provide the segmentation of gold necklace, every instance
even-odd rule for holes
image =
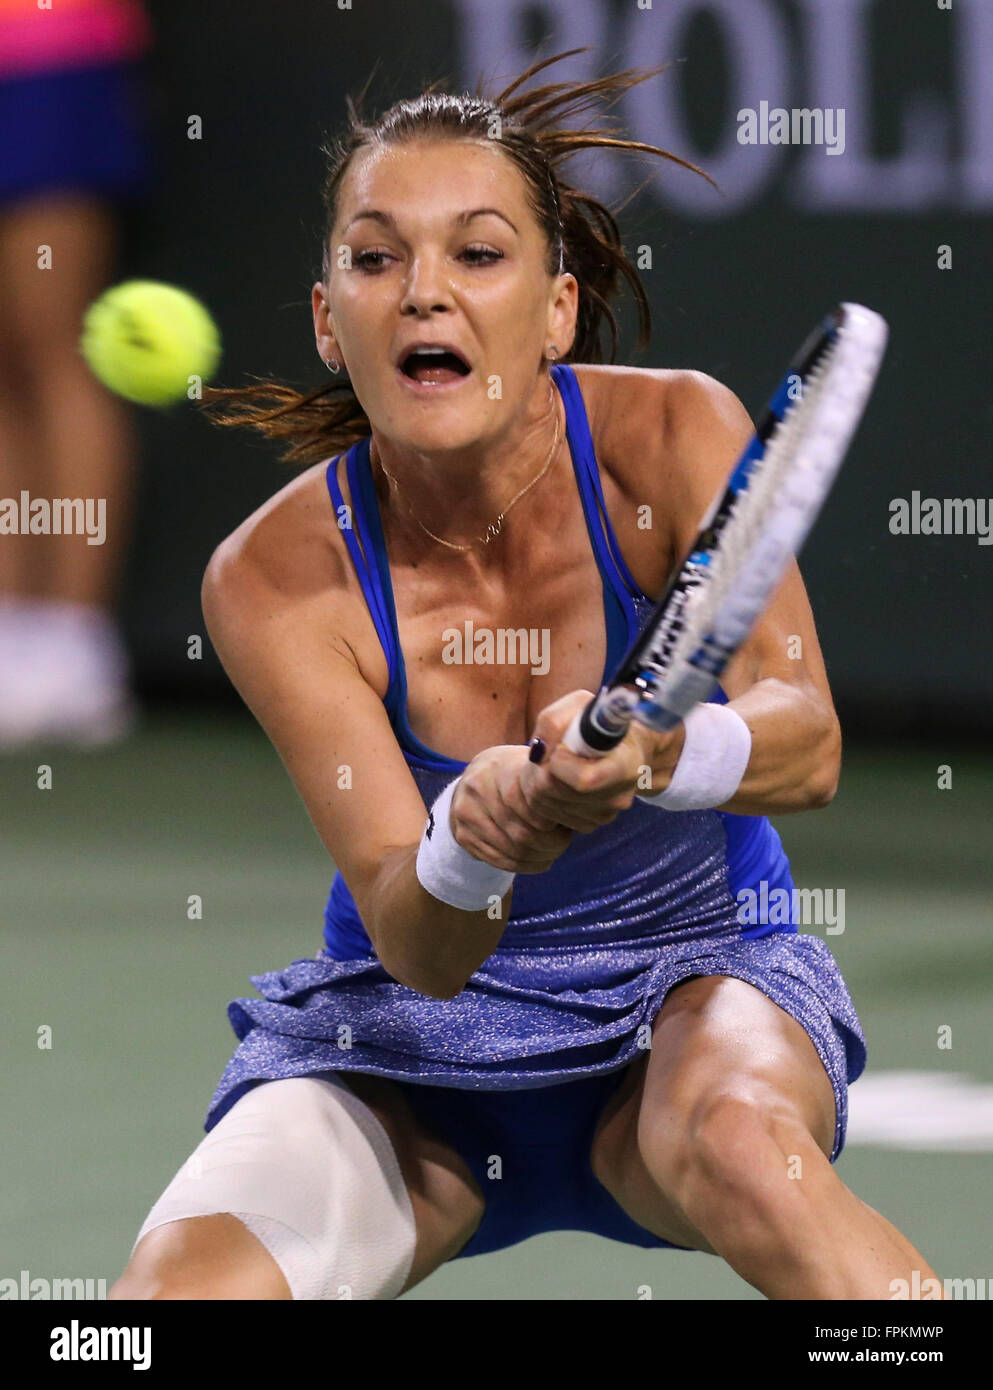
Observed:
[[[560,427],[558,411],[555,411],[555,426],[553,442],[546,461],[539,473],[521,489],[499,515],[494,523],[488,525],[486,533],[476,541],[463,545],[450,542],[434,534],[416,517],[408,501],[403,499],[406,508],[411,517],[430,538],[447,547],[462,552],[470,550],[477,544],[487,544],[501,533],[504,519],[509,511],[547,472],[560,442]],[[381,458],[376,458],[379,465],[397,492],[398,497],[401,496],[398,483],[382,462]],[[549,397],[554,411],[554,397],[551,382],[549,382]],[[372,447],[370,443],[370,459],[372,456]]]

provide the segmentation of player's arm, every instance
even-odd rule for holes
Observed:
[[[451,907],[426,891],[415,874],[415,860],[427,818],[424,803],[399,747],[380,699],[364,678],[347,643],[328,626],[333,606],[326,587],[296,582],[288,562],[249,559],[233,536],[215,550],[204,576],[201,603],[211,640],[229,677],[273,743],[303,801],[318,834],[346,881],[381,964],[400,983],[433,997],[452,998],[496,946],[506,921],[507,899],[500,919]]]
[[[732,709],[749,729],[748,763],[735,794],[718,808],[742,814],[784,813],[826,805],[836,791],[840,762],[840,731],[806,594],[795,561],[749,636],[724,671],[722,683]],[[668,534],[648,563],[657,566],[654,579],[644,568],[642,582],[661,593],[665,564],[674,570],[693,546],[701,521],[753,433],[753,423],[733,393],[701,372],[627,372],[616,381],[610,407],[608,456],[628,498],[666,518]],[[661,735],[633,721],[624,739],[601,759],[586,759],[562,744],[569,726],[592,697],[589,691],[571,692],[540,713],[533,732],[552,754],[522,771],[522,787],[531,810],[583,830],[576,817],[595,810],[613,814],[629,805],[649,766],[652,791],[664,791],[684,752],[686,725]]]
[[[726,668],[721,683],[731,705],[750,728],[752,743],[748,766],[734,798],[719,809],[742,814],[784,813],[827,805],[837,789],[841,755],[841,736],[811,610],[799,569],[794,561],[753,631]],[[754,424],[733,391],[700,372],[670,374],[666,387],[665,431],[650,433],[649,420],[654,402],[648,403],[640,424],[646,438],[659,438],[660,496],[672,519],[674,552],[681,560],[695,539],[702,516],[753,432]],[[669,745],[663,760],[667,767],[678,754],[678,745]]]

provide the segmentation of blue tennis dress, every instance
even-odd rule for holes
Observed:
[[[341,874],[334,878],[325,914],[324,947],[316,956],[252,978],[262,997],[236,999],[227,1012],[239,1042],[213,1097],[204,1127],[209,1131],[248,1088],[267,1080],[333,1071],[375,1073],[397,1082],[419,1119],[463,1155],[487,1199],[483,1221],[456,1258],[506,1247],[541,1231],[578,1228],[647,1248],[668,1245],[628,1217],[593,1174],[588,1155],[598,1116],[630,1063],[641,1055],[668,990],[689,976],[732,975],[756,987],[806,1028],[831,1079],[836,1099],[835,1159],[844,1144],[848,1085],[865,1069],[865,1039],[849,993],[827,944],[788,922],[743,920],[738,893],[754,889],[753,903],[784,901],[773,889],[794,887],[778,835],[766,818],[705,811],[671,813],[638,801],[611,823],[576,839],[545,873],[516,877],[507,927],[497,947],[453,1000],[429,998],[395,981],[380,964]],[[365,438],[349,448],[346,459],[354,529],[343,530],[390,668],[385,707],[426,806],[467,766],[427,748],[410,731],[406,711],[406,682],[388,562]],[[550,370],[565,404],[567,436],[592,547],[602,579],[607,637],[606,680],[653,607],[625,566],[608,518],[582,395],[572,367],[559,363]],[[333,459],[326,470],[330,497],[338,517],[345,514]],[[501,1178],[494,1180],[493,1155],[501,1156]]]

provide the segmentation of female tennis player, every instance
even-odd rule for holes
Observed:
[[[841,1183],[832,1165],[844,1144],[848,1085],[865,1067],[865,1038],[828,946],[789,923],[739,921],[741,890],[792,887],[788,863],[766,815],[823,807],[838,783],[840,735],[809,607],[796,565],[728,670],[720,694],[665,737],[636,724],[608,757],[588,762],[560,744],[568,724],[619,662],[752,429],[747,413],[727,388],[698,372],[601,366],[601,334],[623,281],[633,290],[646,340],[649,306],[608,210],[564,180],[559,163],[581,147],[675,155],[567,120],[655,72],[520,90],[551,58],[493,98],[428,91],[367,125],[349,102],[349,137],[329,151],[323,272],[312,293],[317,350],[335,376],[305,396],[275,382],[210,393],[215,417],[287,441],[286,458],[310,465],[217,547],[202,593],[209,633],[230,677],[274,744],[336,866],[320,953],[252,979],[262,995],[228,1006],[239,1044],[212,1098],[203,1140],[150,1211],[112,1298],[393,1299],[449,1260],[507,1247],[541,1231],[578,1228],[637,1246],[713,1252],[770,1299],[891,1298],[891,1281],[934,1274],[911,1243]]]

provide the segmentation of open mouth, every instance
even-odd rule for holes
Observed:
[[[418,384],[440,386],[455,382],[469,375],[471,371],[469,364],[457,353],[447,348],[435,348],[422,347],[412,349],[404,356],[399,365],[401,373]]]

